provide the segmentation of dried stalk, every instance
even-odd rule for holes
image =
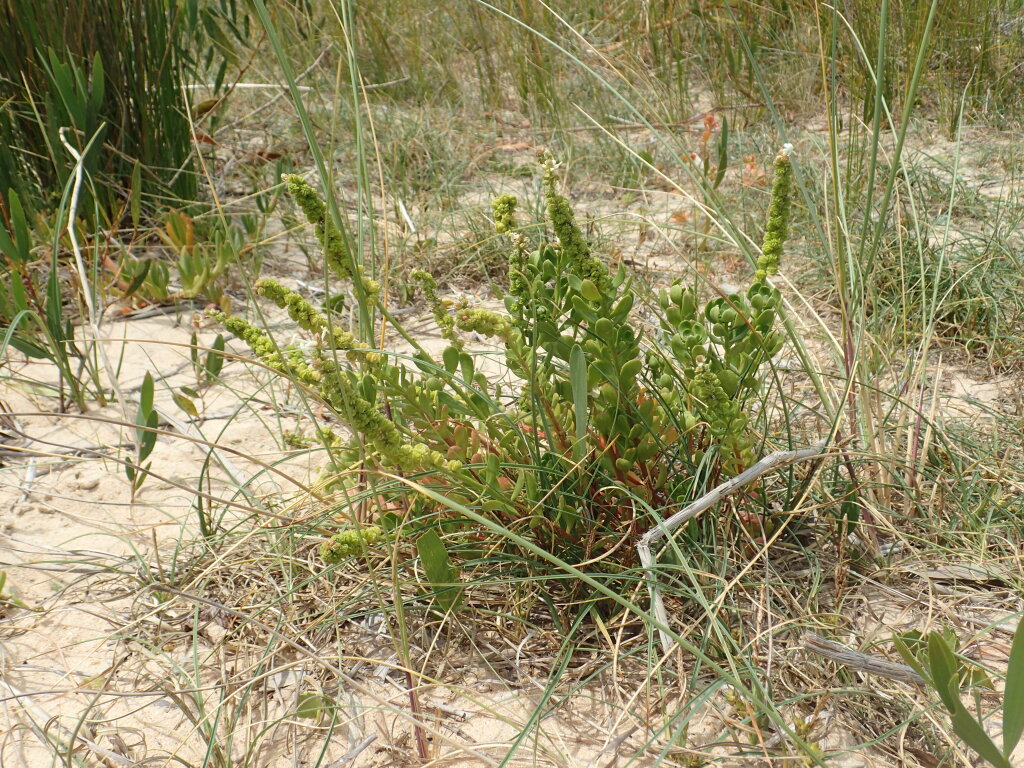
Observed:
[[[871,674],[903,682],[921,685],[926,681],[909,666],[885,660],[874,656],[853,650],[833,641],[828,640],[815,634],[807,634],[803,642],[805,649],[849,667]]]
[[[649,530],[638,542],[637,549],[642,566],[647,573],[647,582],[654,616],[661,626],[668,627],[669,623],[662,595],[653,569],[656,563],[652,548],[653,543],[672,534],[675,530],[698,514],[771,470],[797,462],[819,457],[826,451],[827,441],[821,441],[805,449],[772,452],[743,472],[718,486],[670,517]],[[671,652],[674,643],[665,631],[658,628],[665,656]]]

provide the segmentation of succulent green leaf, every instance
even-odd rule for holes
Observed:
[[[306,692],[299,696],[295,712],[295,717],[306,719],[319,720],[325,711],[330,708],[332,702],[329,698],[323,695],[310,692]]]
[[[435,530],[431,529],[422,534],[417,540],[417,549],[427,580],[435,594],[434,598],[439,608],[446,612],[452,610],[457,604],[461,595],[458,569],[452,564],[443,541]]]
[[[942,697],[943,690],[939,690],[940,695],[943,699],[956,697],[956,705],[951,714],[951,723],[954,731],[963,741],[983,758],[997,768],[1014,768],[1007,757],[1003,755],[978,721],[968,712],[959,699],[959,681],[955,679],[948,684]]]
[[[194,419],[198,418],[199,416],[198,410],[194,402],[182,392],[172,392],[172,398],[176,405],[189,416]]]
[[[588,367],[585,355],[581,346],[577,344],[572,347],[570,354],[570,379],[572,390],[572,398],[574,410],[575,433],[576,441],[580,441],[586,436],[589,418],[588,399],[589,388],[588,383]]]
[[[945,706],[952,714],[960,704],[959,694],[960,688],[960,682],[955,655],[945,638],[938,632],[931,632],[928,637],[927,643],[928,655],[928,662],[931,675],[931,679]]]
[[[217,334],[206,356],[204,368],[207,382],[211,381],[219,375],[223,367],[225,346],[225,340],[222,334]]]

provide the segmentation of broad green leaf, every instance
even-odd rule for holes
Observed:
[[[417,549],[428,581],[435,594],[435,599],[439,607],[446,612],[450,610],[456,605],[461,593],[458,569],[452,565],[443,541],[435,530],[428,530],[417,539]]]
[[[222,369],[224,361],[225,341],[222,334],[218,334],[215,338],[213,342],[210,350],[207,354],[205,364],[206,376],[207,382],[211,381],[217,377]]]
[[[172,395],[173,400],[178,407],[191,417],[195,419],[199,417],[198,411],[193,401],[182,392],[174,392]]]
[[[141,387],[138,407],[136,415],[136,424],[140,427],[145,427],[149,429],[136,429],[136,439],[138,454],[138,464],[147,458],[154,448],[157,438],[156,432],[150,431],[157,427],[159,423],[157,413],[153,410],[154,386],[151,374],[147,371]]]
[[[126,298],[133,295],[145,281],[148,275],[153,262],[147,260],[142,262],[140,267],[123,294]]]
[[[999,750],[978,721],[974,719],[959,700],[959,683],[955,678],[945,690],[946,696],[956,698],[956,705],[951,714],[951,724],[956,735],[988,762],[997,768],[1013,768],[1010,762]]]
[[[892,636],[893,643],[903,660],[923,679],[933,686],[929,672],[926,668],[924,663],[926,655],[921,638],[921,634],[917,629],[909,632],[902,633]]]
[[[460,355],[458,348],[452,344],[444,349],[442,356],[443,364],[446,371],[450,374],[454,374],[459,367]]]
[[[585,320],[589,322],[595,322],[598,318],[597,313],[591,308],[587,304],[583,297],[575,294],[572,298],[573,311]]]
[[[297,707],[295,712],[295,716],[300,718],[318,720],[327,709],[329,709],[332,703],[331,699],[323,695],[310,692],[301,694],[298,698]]]
[[[602,298],[601,292],[593,281],[589,279],[583,279],[581,283],[579,291],[583,298],[592,302],[599,302]]]
[[[1008,662],[1004,693],[1003,714],[1003,753],[1008,757],[1019,742],[1024,731],[1024,622],[1020,622],[1016,631]]]
[[[938,632],[932,631],[928,637],[928,662],[931,673],[931,680],[947,710],[953,713],[958,706],[962,706],[959,696],[960,682],[956,658],[946,639]]]
[[[149,456],[155,446],[158,435],[154,430],[158,428],[159,422],[157,412],[151,411],[142,426],[148,427],[146,430],[137,430],[139,437],[139,460],[140,462]]]
[[[991,690],[995,690],[994,684],[985,669],[972,662],[961,664],[960,674],[962,687],[973,688],[979,687]]]
[[[154,383],[151,374],[147,371],[140,389],[140,395],[138,409],[139,416],[138,423],[145,423],[145,419],[149,412],[152,411],[154,398]]]
[[[195,105],[193,109],[193,117],[197,120],[205,115],[218,106],[223,101],[219,98],[213,98],[204,100]]]
[[[20,274],[14,274],[10,276],[10,294],[14,308],[19,312],[29,312],[25,288]],[[4,227],[0,227],[1,233]]]
[[[464,381],[470,384],[473,380],[475,369],[475,363],[473,357],[466,353],[460,354],[460,368]]]
[[[582,348],[579,344],[575,344],[570,353],[569,366],[575,421],[575,436],[578,442],[586,436],[589,420],[588,397],[588,367],[585,355]]]
[[[497,481],[500,470],[500,461],[497,453],[488,453],[485,460],[485,480],[488,485],[494,485]]]

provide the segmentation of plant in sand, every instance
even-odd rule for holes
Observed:
[[[678,282],[661,294],[659,327],[647,334],[631,321],[639,293],[623,267],[613,270],[591,250],[557,185],[556,166],[549,157],[544,163],[544,198],[553,240],[532,248],[516,227],[516,198],[505,194],[493,202],[495,227],[509,242],[509,289],[503,314],[462,302],[449,307],[439,298],[434,278],[422,271],[415,273],[447,344],[438,358],[429,354],[389,315],[378,285],[355,266],[346,243],[316,192],[298,176],[285,177],[288,189],[315,228],[335,276],[354,283],[366,316],[383,315],[413,347],[410,356],[370,348],[296,293],[269,278],[257,283],[257,292],[288,311],[293,320],[312,336],[313,344],[280,346],[263,330],[239,317],[218,315],[229,331],[248,342],[260,362],[312,392],[352,435],[346,444],[330,449],[336,484],[364,485],[371,477],[401,476],[409,482],[389,485],[380,497],[382,510],[409,510],[410,487],[431,490],[415,502],[442,521],[445,532],[462,531],[477,541],[484,531],[436,501],[442,497],[502,525],[506,530],[572,562],[588,561],[594,568],[615,574],[635,563],[634,540],[664,512],[689,500],[722,473],[734,474],[757,460],[761,443],[751,426],[749,408],[784,337],[775,328],[781,295],[767,280],[777,269],[787,230],[791,170],[788,146],[776,157],[771,209],[754,281],[745,293],[718,296],[705,304],[694,289]],[[472,332],[499,344],[505,375],[485,376],[464,340]],[[347,535],[324,546],[325,560],[360,553],[369,541]]]

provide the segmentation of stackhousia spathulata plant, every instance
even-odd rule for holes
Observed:
[[[614,551],[604,563],[612,572],[632,563],[634,536],[656,522],[638,509],[667,510],[690,499],[722,474],[735,474],[758,459],[759,445],[747,410],[784,338],[775,328],[781,295],[767,280],[777,269],[787,229],[791,172],[788,147],[777,156],[768,222],[753,282],[745,293],[720,296],[704,304],[694,289],[678,281],[660,295],[659,327],[647,337],[631,320],[639,295],[625,269],[612,270],[594,253],[577,224],[568,200],[557,191],[556,165],[549,157],[544,164],[543,191],[552,239],[533,249],[516,225],[516,198],[505,194],[494,201],[495,228],[509,243],[509,289],[503,314],[463,302],[449,307],[438,296],[435,280],[422,270],[415,273],[447,345],[437,360],[397,326],[415,350],[409,357],[368,347],[301,296],[269,278],[258,282],[257,292],[286,310],[314,344],[280,346],[264,331],[240,317],[220,317],[226,328],[249,344],[259,361],[315,393],[352,437],[346,441],[331,432],[327,437],[339,483],[377,471],[406,476],[476,510],[571,562],[589,561]],[[313,226],[336,278],[357,283],[355,292],[376,311],[361,316],[387,314],[379,286],[355,264],[319,195],[300,176],[290,175],[285,183]],[[508,376],[484,376],[464,341],[471,332],[491,339],[501,347]],[[410,501],[396,489],[394,499],[380,499],[382,512]],[[359,550],[347,538],[344,552]]]

